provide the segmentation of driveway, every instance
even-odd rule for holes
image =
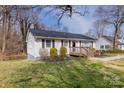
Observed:
[[[106,57],[102,58],[98,57],[91,58],[93,59],[103,61],[110,61],[120,59],[124,58],[124,55],[117,55],[117,56]]]

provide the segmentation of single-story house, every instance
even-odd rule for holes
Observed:
[[[114,40],[113,36],[101,36],[101,37],[97,39],[96,44],[96,50],[108,50],[112,49],[113,45],[113,38]],[[124,50],[124,41],[123,43],[121,39],[122,38],[118,39],[118,49],[123,50]]]
[[[80,34],[68,33],[69,32],[55,31],[40,30],[32,29],[28,32],[27,37],[27,41],[26,39],[27,45],[27,51],[28,59],[36,59],[41,57],[40,53],[38,52],[41,50],[47,49],[48,51],[49,52],[50,52],[50,48],[57,48],[58,52],[58,55],[60,51],[60,47],[63,46],[67,48],[67,54],[71,53],[70,52],[70,48],[73,47],[82,47],[89,48],[93,48],[97,47],[95,45],[96,39]],[[50,54],[46,55],[49,56],[49,55]]]

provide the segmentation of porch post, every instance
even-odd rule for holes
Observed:
[[[79,52],[81,57],[81,41],[78,43],[80,43],[79,46],[80,44],[79,49],[80,47]]]
[[[69,49],[71,46],[71,41],[69,39]]]

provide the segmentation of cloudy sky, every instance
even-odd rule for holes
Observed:
[[[94,12],[98,6],[93,6],[94,5],[90,6],[87,6],[88,8],[89,13],[84,16],[80,16],[79,14],[73,14],[73,16],[71,18],[67,17],[63,17],[60,23],[61,23],[61,27],[59,28],[67,28],[65,29],[69,31],[68,32],[83,34],[87,32],[88,30],[92,28],[93,23],[96,19],[94,15]],[[48,14],[50,15],[45,16],[47,15],[42,15],[42,23],[43,23],[49,27],[56,28],[58,28],[57,21],[56,17],[54,16],[51,15],[53,14]],[[78,11],[82,11],[81,9]]]

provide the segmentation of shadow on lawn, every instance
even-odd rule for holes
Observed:
[[[73,88],[90,87],[123,87],[124,85],[121,83],[120,83],[119,79],[115,79],[116,75],[111,73],[105,73],[100,69],[103,69],[103,67],[101,64],[91,63],[85,60],[80,60],[80,62],[74,61],[69,62],[53,63],[49,63],[45,64],[35,63],[31,64],[24,68],[19,69],[12,77],[11,80],[10,84],[11,82],[12,87],[46,87],[51,88],[49,87],[59,88],[68,87]]]

